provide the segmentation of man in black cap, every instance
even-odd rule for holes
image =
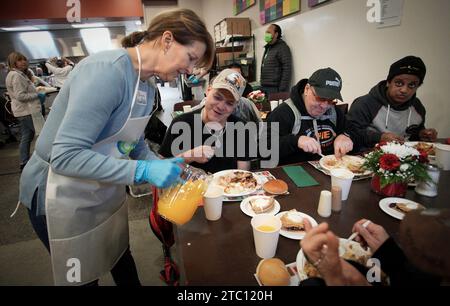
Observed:
[[[351,134],[345,133],[345,117],[342,111],[334,106],[338,100],[343,100],[340,92],[342,88],[342,80],[339,74],[331,68],[326,68],[315,71],[310,78],[299,81],[291,90],[290,98],[272,111],[267,118],[269,133],[279,137],[279,161],[280,165],[310,160],[320,159],[319,154],[334,154],[340,157],[353,149],[353,142]],[[270,123],[279,123],[278,128]]]
[[[390,68],[387,80],[381,81],[374,87],[370,91],[367,95],[357,98],[351,106],[348,116],[350,128],[358,137],[359,142],[366,148],[371,148],[377,143],[381,141],[387,142],[392,141],[414,140],[433,141],[437,138],[437,133],[435,129],[426,129],[424,125],[426,112],[424,107],[420,100],[416,97],[416,92],[423,82],[426,72],[426,66],[420,58],[413,56],[407,56],[392,64]]]

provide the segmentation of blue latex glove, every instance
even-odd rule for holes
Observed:
[[[38,92],[38,97],[42,105],[43,104],[44,104],[46,98],[46,94],[42,92],[40,92],[39,94]]]
[[[199,83],[199,79],[194,75],[192,75],[187,79],[193,84],[197,84]]]
[[[135,174],[135,182],[138,183],[147,182],[159,188],[165,188],[173,184],[178,181],[180,174],[182,170],[179,164],[184,162],[184,158],[171,158],[173,159],[149,160],[150,161],[142,160],[138,160],[136,169]]]

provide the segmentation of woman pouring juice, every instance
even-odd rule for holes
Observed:
[[[191,73],[195,66],[210,67],[214,54],[214,45],[205,25],[192,10],[180,9],[162,13],[153,18],[147,31],[131,33],[123,42],[124,48],[96,53],[82,60],[72,71],[55,100],[51,112],[36,144],[36,150],[22,173],[20,185],[20,201],[28,208],[31,222],[37,234],[51,254],[54,281],[56,285],[97,285],[98,278],[110,271],[117,285],[140,285],[134,261],[129,249],[128,214],[125,186],[146,182],[160,188],[168,187],[179,179],[181,158],[164,160],[157,159],[144,142],[143,133],[151,114],[156,88],[147,80],[154,77],[167,81],[175,79],[179,74]],[[68,278],[71,259],[77,259],[81,272],[78,277]]]

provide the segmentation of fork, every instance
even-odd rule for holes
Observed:
[[[347,240],[347,244],[348,243],[354,239],[358,234],[358,232],[354,232]],[[362,227],[367,228],[367,227],[371,222],[372,221],[368,220],[362,224]]]

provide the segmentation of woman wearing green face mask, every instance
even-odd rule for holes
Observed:
[[[266,94],[280,92],[285,92],[290,90],[292,67],[292,59],[290,50],[288,45],[281,39],[282,35],[281,28],[275,24],[271,24],[267,29],[264,36],[264,39],[266,43],[261,68],[261,78],[260,82],[263,90]]]

